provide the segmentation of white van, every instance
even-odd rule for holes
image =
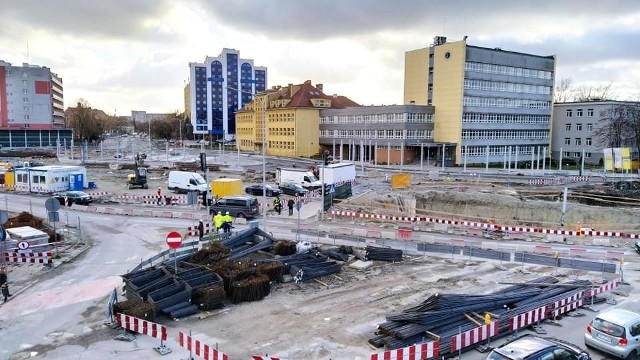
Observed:
[[[204,178],[200,174],[192,172],[178,171],[170,171],[168,179],[168,189],[177,193],[186,193],[190,191],[197,191],[201,193],[208,191],[208,186]]]

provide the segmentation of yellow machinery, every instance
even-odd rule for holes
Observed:
[[[216,198],[220,198],[225,196],[236,195],[243,195],[243,184],[241,179],[223,178],[211,180],[211,192]]]
[[[7,190],[15,190],[15,175],[14,168],[12,164],[7,162],[0,162],[0,188]]]

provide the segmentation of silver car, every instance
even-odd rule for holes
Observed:
[[[622,309],[613,309],[597,315],[587,327],[584,337],[585,345],[591,347],[618,358],[634,360],[640,358],[640,315],[631,311]]]

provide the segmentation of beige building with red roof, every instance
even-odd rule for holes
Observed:
[[[313,85],[309,79],[302,84],[283,86],[275,86],[263,93],[256,94],[254,100],[246,105],[236,113],[236,141],[241,151],[254,151],[261,152],[266,141],[266,155],[297,157],[309,157],[320,154],[321,150],[319,141],[320,135],[320,109],[339,109],[360,105],[346,97],[335,95],[330,96],[324,93],[322,84]],[[266,126],[262,125],[266,119]]]

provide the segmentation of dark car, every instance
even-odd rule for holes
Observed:
[[[552,359],[575,360],[591,360],[589,354],[577,346],[573,344],[554,338],[540,337],[530,334],[526,334],[515,339],[495,349],[487,356],[486,360],[529,360]]]
[[[87,205],[93,202],[93,198],[89,195],[84,192],[80,191],[68,191],[64,192],[57,193],[53,196],[59,201],[61,205],[65,205],[70,206],[74,204]]]
[[[263,194],[263,185],[261,184],[257,184],[255,185],[251,185],[246,187],[245,189],[245,193],[248,194],[256,196],[262,196]],[[282,193],[281,192],[280,190],[270,185],[266,185],[265,188],[266,192],[266,196],[278,196]]]
[[[639,240],[635,242],[635,247],[636,253],[637,251],[640,255],[640,240]]]
[[[280,183],[279,188],[284,194],[297,196],[303,196],[305,195],[310,191],[304,188],[299,184],[291,182],[288,182],[284,183]]]

